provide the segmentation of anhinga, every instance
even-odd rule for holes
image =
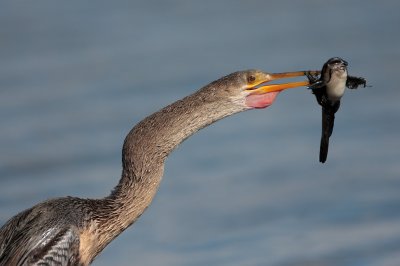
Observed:
[[[108,197],[100,199],[87,199],[72,197],[66,197],[47,200],[14,216],[0,230],[0,265],[14,266],[19,265],[89,265],[100,252],[116,237],[139,218],[151,202],[159,186],[163,173],[165,159],[181,142],[199,130],[220,119],[239,112],[255,108],[265,108],[272,104],[280,91],[290,88],[309,85],[309,81],[302,81],[279,84],[265,84],[273,80],[306,75],[304,71],[272,74],[256,70],[249,70],[232,73],[213,82],[191,95],[179,100],[142,120],[131,130],[124,141],[122,153],[122,174],[119,182]]]

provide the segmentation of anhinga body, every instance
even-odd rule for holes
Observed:
[[[280,90],[309,85],[307,81],[282,84],[267,85],[263,84],[275,79],[305,75],[303,71],[278,74],[271,74],[255,70],[248,70],[234,73],[215,81],[196,92],[164,108],[141,121],[130,131],[125,140],[122,153],[122,177],[110,195],[102,199],[84,199],[73,197],[58,198],[43,202],[14,216],[0,230],[0,266],[33,265],[89,265],[97,255],[116,237],[136,220],[150,204],[159,186],[163,173],[165,159],[174,148],[191,135],[210,124],[229,115],[249,109],[266,107],[272,104]]]
[[[345,92],[346,87],[352,89],[356,88],[360,85],[366,86],[366,82],[365,79],[356,77],[348,76],[347,69],[348,63],[344,60],[338,57],[335,57],[328,60],[323,66],[320,77],[318,80],[312,75],[307,75],[311,84],[310,87],[315,95],[318,103],[322,106],[322,131],[321,135],[319,161],[324,164],[327,158],[329,143],[329,139],[332,134],[334,125],[335,115],[340,106],[340,101]]]

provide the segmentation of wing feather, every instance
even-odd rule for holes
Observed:
[[[73,225],[53,224],[46,219],[47,216],[42,209],[31,208],[17,215],[6,223],[0,230],[0,266],[29,266],[33,265],[62,266],[79,265],[79,233],[77,228]]]

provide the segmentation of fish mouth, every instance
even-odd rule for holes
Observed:
[[[333,57],[328,60],[327,63],[332,69],[338,69],[342,70],[342,71],[347,69],[348,63],[348,62],[343,59],[339,57]]]

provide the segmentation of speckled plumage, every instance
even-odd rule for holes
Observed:
[[[166,158],[173,149],[189,136],[204,127],[226,116],[248,109],[238,99],[246,83],[246,76],[252,71],[234,72],[204,87],[195,93],[164,108],[141,121],[130,131],[125,140],[122,152],[122,175],[119,183],[114,189],[110,195],[102,199],[84,199],[72,197],[68,197],[53,199],[40,203],[18,214],[8,221],[0,230],[0,266],[35,265],[55,265],[59,266],[70,265],[89,265],[93,260],[106,246],[110,242],[134,222],[150,204],[157,190],[163,174],[164,164]]]

